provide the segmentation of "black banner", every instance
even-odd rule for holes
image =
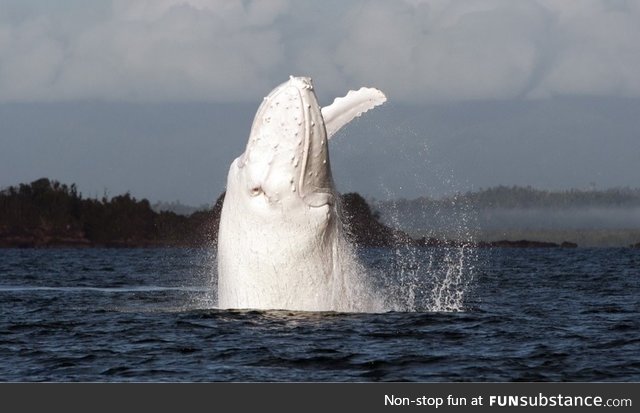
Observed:
[[[3,406],[16,406],[21,411],[52,409],[63,411],[118,411],[129,410],[186,412],[191,411],[215,412],[222,411],[265,411],[283,412],[336,411],[380,412],[421,411],[542,411],[631,411],[638,408],[637,397],[640,387],[639,383],[101,383],[9,383],[0,385],[0,395]]]

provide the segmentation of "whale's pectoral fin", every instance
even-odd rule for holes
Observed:
[[[355,118],[379,105],[383,104],[387,99],[383,92],[377,89],[363,87],[356,91],[350,90],[345,97],[336,98],[332,104],[321,109],[324,120],[328,140],[340,129]]]

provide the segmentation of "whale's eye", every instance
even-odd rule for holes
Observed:
[[[250,188],[250,192],[251,196],[257,196],[261,194],[263,192],[261,187],[258,186]]]

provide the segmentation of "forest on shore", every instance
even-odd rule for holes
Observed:
[[[78,191],[76,185],[68,185],[42,178],[28,184],[22,184],[5,189],[0,192],[0,246],[11,247],[74,246],[192,246],[203,245],[211,241],[216,218],[221,207],[221,202],[216,203],[212,209],[195,212],[188,217],[170,212],[154,212],[148,200],[138,200],[128,193],[110,198],[104,197],[100,199],[84,198]]]

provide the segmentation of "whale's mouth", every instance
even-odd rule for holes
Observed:
[[[248,166],[249,184],[249,193],[254,196],[264,194],[270,199],[276,199],[287,193],[300,197],[309,207],[318,207],[333,203],[333,185],[330,166],[326,131],[321,109],[317,101],[310,77],[293,77],[272,91],[263,101],[257,112],[247,147],[239,163],[240,169]]]

